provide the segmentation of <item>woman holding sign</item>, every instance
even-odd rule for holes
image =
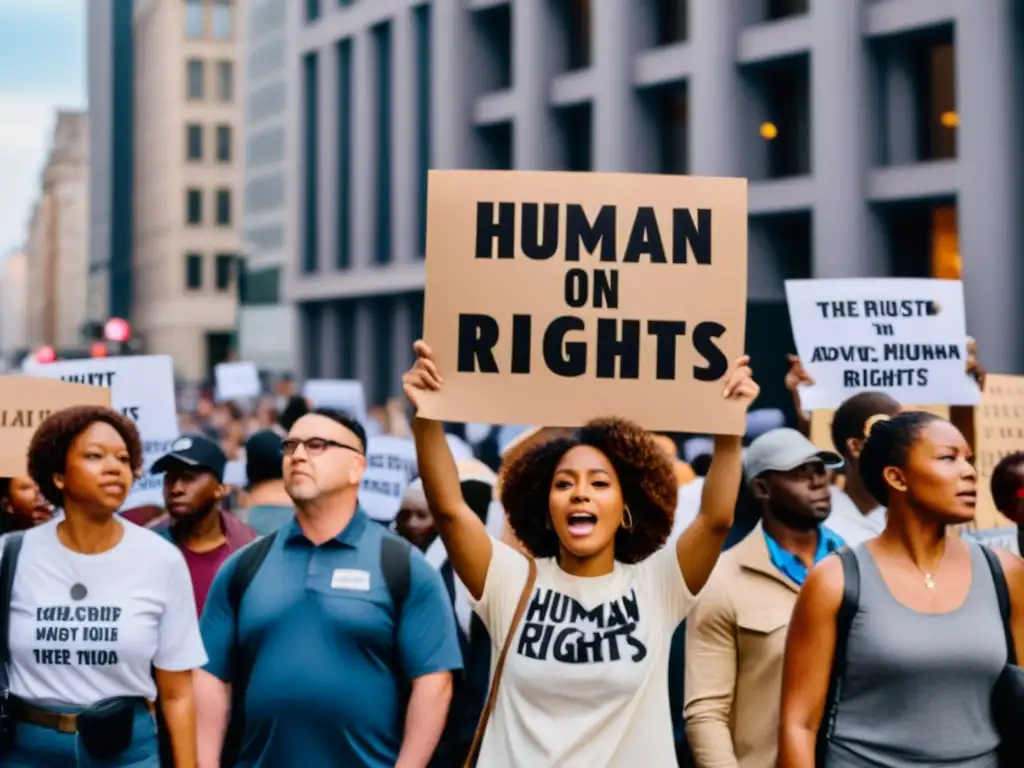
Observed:
[[[503,468],[501,497],[512,527],[533,558],[489,537],[483,524],[462,499],[458,474],[440,423],[417,417],[413,429],[425,494],[452,564],[489,633],[498,662],[482,724],[488,726],[470,759],[487,768],[533,768],[540,765],[665,766],[676,762],[666,680],[670,639],[713,569],[731,525],[742,473],[740,437],[717,437],[712,466],[706,480],[700,513],[672,548],[663,546],[672,528],[678,485],[670,462],[645,429],[617,418],[593,421],[570,435],[537,444]],[[422,340],[415,345],[416,363],[403,379],[404,390],[415,408],[423,391],[440,389],[444,383],[429,347]],[[744,356],[727,377],[722,397],[749,405],[759,393]]]
[[[49,502],[64,509],[65,517],[3,538],[0,584],[12,575],[9,611],[2,619],[9,631],[0,638],[9,640],[9,676],[10,698],[2,703],[6,718],[0,731],[0,764],[7,768],[156,768],[160,767],[153,701],[159,696],[177,768],[196,767],[195,718],[191,671],[205,663],[189,573],[179,550],[157,534],[122,520],[115,514],[124,502],[142,465],[143,449],[134,422],[106,407],[82,406],[55,412],[39,425],[29,449],[29,472]]]

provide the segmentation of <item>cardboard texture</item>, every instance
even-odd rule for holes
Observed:
[[[438,420],[575,427],[599,416],[620,416],[652,429],[715,434],[744,434],[744,406],[722,399],[726,371],[743,352],[747,285],[747,180],[630,174],[478,171],[431,171],[429,178],[424,337],[433,349],[444,384],[441,392],[423,395],[420,414]]]
[[[1007,455],[1024,449],[1024,376],[989,374],[986,378],[981,404],[975,408],[974,416],[975,432],[975,463],[978,473],[978,503],[976,517],[971,529],[984,530],[1015,525],[996,510],[990,488],[992,472],[1000,460]]]
[[[93,405],[111,407],[111,389],[56,380],[23,376],[0,376],[0,477],[10,478],[25,475],[27,471],[27,451],[33,435],[40,423],[53,412],[77,405]]]

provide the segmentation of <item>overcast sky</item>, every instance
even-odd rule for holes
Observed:
[[[82,109],[86,104],[86,77],[84,0],[0,0],[0,180],[0,260],[9,250],[20,248],[24,241],[27,220],[34,197],[38,194],[40,173],[51,138],[57,108]]]

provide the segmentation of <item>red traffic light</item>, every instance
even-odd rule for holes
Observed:
[[[131,328],[129,323],[125,319],[115,317],[108,320],[104,326],[104,338],[108,341],[123,343],[128,341],[131,337]]]
[[[46,364],[55,362],[57,357],[56,352],[53,347],[46,345],[37,350],[36,357],[36,361],[39,363]]]

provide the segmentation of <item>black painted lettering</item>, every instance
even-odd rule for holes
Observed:
[[[638,263],[642,255],[649,255],[651,263],[667,264],[663,240],[656,216],[653,208],[644,206],[638,209],[629,237],[623,259],[623,263]]]
[[[599,258],[601,262],[616,262],[616,208],[609,205],[602,206],[593,222],[589,220],[583,207],[578,204],[568,204],[566,211],[565,260],[571,262],[580,261],[580,246],[588,253],[593,254],[600,247],[600,254]]]
[[[515,204],[511,202],[503,202],[498,204],[497,218],[495,218],[495,203],[481,200],[477,205],[476,238],[475,258],[493,259],[494,244],[497,240],[497,259],[514,259],[515,241]]]
[[[574,268],[567,271],[564,283],[564,298],[567,305],[572,308],[580,308],[586,305],[589,295],[589,276],[586,270],[578,268]]]
[[[499,327],[497,321],[488,315],[478,314],[459,314],[457,368],[460,373],[498,373],[498,368],[493,351],[499,336]]]
[[[687,209],[673,209],[673,264],[687,264],[687,250],[692,251],[695,264],[712,265],[712,211],[708,209],[698,209],[695,223],[691,211]]]
[[[528,315],[518,315],[513,315],[512,347],[511,352],[511,372],[515,374],[529,374],[531,369],[532,318]]]
[[[521,217],[521,246],[523,254],[527,257],[534,260],[546,260],[554,256],[558,249],[559,223],[559,205],[554,203],[544,203],[543,208],[542,222],[538,222],[539,207],[537,203],[523,203]]]
[[[704,358],[707,364],[703,367],[695,366],[693,371],[695,379],[699,381],[714,381],[719,379],[727,373],[729,365],[727,358],[715,342],[719,338],[726,332],[726,328],[719,323],[708,321],[700,322],[693,330],[692,337],[695,351]]]
[[[619,304],[619,274],[617,269],[598,269],[593,272],[594,278],[593,303],[594,308],[617,309]]]
[[[618,330],[619,321],[613,318],[600,318],[597,322],[597,378],[639,379],[640,362],[640,340],[641,322],[637,320],[621,320],[622,332],[620,337]],[[616,375],[616,362],[618,362],[618,375]]]
[[[647,333],[656,337],[656,378],[660,380],[674,380],[676,376],[676,354],[679,337],[686,336],[686,321],[669,321],[649,320],[647,326]]]
[[[568,377],[577,377],[586,373],[587,346],[585,342],[565,340],[566,335],[573,331],[581,331],[585,329],[585,323],[581,318],[570,316],[560,316],[552,321],[545,331],[543,341],[543,355],[545,363],[551,372],[559,376]]]

